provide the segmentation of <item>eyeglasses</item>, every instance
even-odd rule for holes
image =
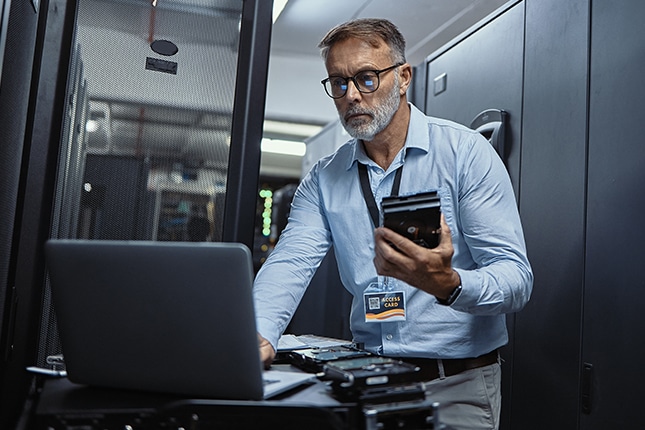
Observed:
[[[324,87],[327,94],[330,98],[337,99],[343,97],[347,92],[349,81],[352,81],[360,93],[370,93],[374,92],[379,88],[380,82],[380,74],[384,73],[402,65],[406,63],[402,62],[380,70],[367,70],[359,72],[352,77],[331,76],[321,81],[321,83]]]

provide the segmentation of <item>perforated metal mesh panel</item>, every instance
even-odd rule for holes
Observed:
[[[56,190],[52,238],[194,241],[221,241],[241,24],[242,0],[160,0],[154,3],[131,0],[79,0],[73,58],[69,69],[68,92]],[[38,365],[52,368],[46,357],[62,353],[48,285],[45,290]]]

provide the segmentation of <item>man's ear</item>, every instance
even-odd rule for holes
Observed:
[[[412,77],[412,68],[407,62],[399,67],[399,75],[400,95],[405,95],[411,83]]]

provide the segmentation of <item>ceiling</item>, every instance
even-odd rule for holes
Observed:
[[[274,24],[272,35],[266,109],[266,118],[298,122],[327,123],[336,119],[336,113],[332,102],[325,94],[320,83],[326,74],[317,46],[319,42],[330,28],[349,19],[371,17],[388,18],[399,28],[406,40],[407,61],[414,66],[423,62],[425,58],[504,4],[509,0],[294,0],[290,0]]]
[[[89,117],[103,125],[98,132],[89,135],[88,146],[97,153],[159,155],[182,160],[197,160],[195,164],[213,167],[226,162],[230,120],[227,115],[232,110],[237,36],[241,4],[240,0],[157,0],[157,8],[152,8],[146,0],[79,0],[78,37],[90,106]],[[275,22],[272,33],[265,115],[265,135],[303,140],[337,118],[334,106],[321,87],[320,81],[326,74],[317,46],[318,42],[331,27],[346,20],[359,17],[383,17],[392,20],[400,29],[407,41],[407,60],[412,65],[420,64],[429,55],[507,2],[501,0],[290,0]],[[179,46],[178,54],[171,58],[179,64],[176,75],[152,72],[142,66],[149,55],[151,39],[169,39]],[[301,157],[263,154],[261,171],[270,175],[300,177]]]

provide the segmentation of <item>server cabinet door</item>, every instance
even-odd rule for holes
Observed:
[[[187,240],[191,237],[190,219],[208,217],[211,231],[198,239],[242,242],[252,247],[271,24],[271,2],[256,0],[221,0],[189,4],[185,2],[135,2],[84,0],[66,2],[56,0],[42,10],[36,58],[35,78],[25,80],[38,93],[29,98],[30,107],[12,105],[13,112],[29,111],[27,157],[22,164],[25,180],[17,202],[24,207],[16,233],[20,247],[10,258],[15,262],[13,286],[20,297],[15,308],[15,334],[2,335],[3,355],[10,350],[14,360],[0,369],[2,423],[7,412],[22,411],[21,401],[31,384],[24,369],[29,366],[49,367],[47,356],[61,353],[46,277],[42,245],[48,237],[99,238],[127,232],[127,239]],[[94,182],[95,175],[99,163],[105,176]],[[29,56],[29,43],[19,46]],[[111,223],[118,218],[124,220],[119,227]],[[103,205],[109,201],[115,204],[109,209]],[[28,29],[36,31],[31,20]],[[11,70],[24,72],[23,66]],[[34,10],[29,2],[22,5]]]
[[[505,151],[501,156],[505,162],[518,197],[520,150],[520,132],[522,113],[523,46],[524,24],[524,4],[520,3],[513,6],[491,21],[445,51],[429,57],[428,61],[426,109],[427,114],[456,121],[467,126],[482,112],[489,109],[500,109],[508,114]]]
[[[538,2],[526,1],[525,59],[520,208],[529,256],[536,277],[531,301],[515,318],[515,349],[513,370],[512,429],[576,429],[578,424],[578,406],[581,308],[584,262],[586,143],[586,119],[588,52],[588,0],[545,0]]]
[[[645,34],[642,30],[642,18],[645,14],[645,2],[596,0],[591,3],[591,46],[589,132],[589,155],[587,227],[582,361],[594,367],[584,372],[580,428],[587,430],[615,428],[627,429],[642,428],[643,420],[640,395],[634,395],[645,383],[645,373],[641,367],[645,357],[645,339],[640,331],[645,325],[643,306],[645,298],[642,264],[645,260],[645,231],[642,227],[645,204],[645,186],[642,114],[645,89],[641,71],[645,60]]]
[[[67,103],[52,233],[56,237],[118,238],[159,240],[238,241],[252,247],[260,153],[259,145],[264,103],[247,103],[249,94],[256,91],[260,101],[264,98],[269,43],[256,44],[252,38],[270,32],[270,21],[255,19],[257,10],[268,16],[270,9],[263,1],[217,1],[193,7],[177,3],[126,3],[110,1],[79,0],[74,42],[76,48],[68,85],[69,99]],[[142,206],[129,199],[105,199],[109,207],[96,207],[96,199],[86,198],[98,186],[117,194],[126,186],[129,195],[154,196]],[[106,225],[99,213],[127,213],[135,219],[147,218],[142,232]],[[101,179],[83,169],[87,155],[115,167]],[[144,179],[121,181],[119,161],[126,165],[135,162],[142,166]],[[208,229],[196,236],[191,226],[206,224]]]

